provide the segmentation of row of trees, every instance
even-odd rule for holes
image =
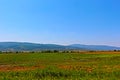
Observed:
[[[78,53],[80,51],[72,50],[45,50],[41,51],[0,51],[0,53]]]
[[[20,53],[75,53],[88,52],[98,52],[93,50],[88,51],[84,51],[76,50],[44,50],[42,51],[0,51],[0,54],[5,53],[17,53],[15,54]],[[115,52],[120,52],[120,50],[111,50]]]

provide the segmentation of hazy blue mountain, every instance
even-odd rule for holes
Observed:
[[[0,42],[0,51],[32,51],[47,50],[113,50],[117,49],[118,50],[119,49],[120,51],[120,47],[107,46],[101,45],[87,45],[75,44],[67,46],[52,44],[38,44],[34,43],[20,42]]]
[[[66,50],[75,49],[79,49],[74,47],[69,46],[65,46],[53,44],[39,44],[33,43],[29,43],[23,42],[25,43],[21,42],[0,42],[0,51],[33,51],[46,50]]]
[[[103,45],[87,45],[77,44],[73,44],[69,46],[80,48],[83,48],[89,50],[120,50],[120,47],[109,46]]]

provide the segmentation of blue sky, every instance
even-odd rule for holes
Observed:
[[[0,42],[9,41],[25,42],[42,43],[47,44],[51,43],[58,44],[65,44],[63,45],[70,44],[77,44],[75,43],[84,44],[92,44],[109,45],[120,46],[120,0],[0,0]]]

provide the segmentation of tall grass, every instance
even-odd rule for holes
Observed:
[[[91,54],[87,52],[88,53],[82,54],[84,53],[71,53],[73,54],[67,53],[44,53],[46,54],[38,53],[33,53],[35,54],[30,53],[24,54],[0,54],[0,80],[119,80],[120,78],[120,54],[100,54],[96,52]],[[20,68],[22,67],[23,69],[21,70]],[[26,68],[31,68],[27,70]],[[41,67],[42,65],[42,69]]]

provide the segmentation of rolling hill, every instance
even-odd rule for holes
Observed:
[[[69,46],[65,46],[53,44],[38,44],[34,43],[20,42],[0,42],[0,51],[33,51],[46,50],[66,50],[75,49],[79,49],[81,48],[77,48]]]
[[[66,46],[53,44],[38,44],[34,43],[20,42],[0,42],[0,51],[32,51],[47,50],[113,50],[117,49],[115,50],[120,50],[120,47],[107,46],[101,45],[88,45],[74,44]]]
[[[77,44],[73,44],[69,46],[80,48],[83,48],[89,50],[120,50],[120,47],[111,46],[103,45],[89,45]]]

